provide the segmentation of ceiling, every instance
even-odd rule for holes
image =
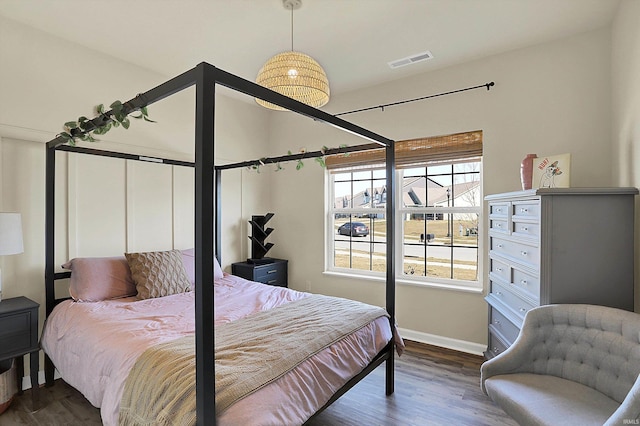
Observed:
[[[294,12],[294,49],[311,55],[326,69],[333,95],[503,52],[592,30],[610,24],[620,0],[303,0],[303,6]],[[252,81],[262,65],[273,54],[291,49],[291,15],[282,5],[282,0],[31,0],[0,0],[0,15],[159,73],[170,78],[204,61]],[[393,70],[386,63],[427,50],[432,51],[433,59]]]

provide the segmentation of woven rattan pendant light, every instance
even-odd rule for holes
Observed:
[[[318,108],[324,106],[329,100],[330,92],[328,80],[325,72],[318,62],[306,54],[293,50],[293,10],[301,7],[303,0],[283,0],[283,5],[286,9],[291,11],[291,51],[280,53],[269,59],[260,70],[256,79],[256,83],[313,107]],[[279,106],[256,98],[256,102],[264,107],[276,110],[287,110]]]

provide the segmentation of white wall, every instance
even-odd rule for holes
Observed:
[[[328,105],[330,112],[334,113],[442,92],[494,81],[496,85],[488,92],[484,89],[385,109],[344,116],[348,120],[395,140],[401,140],[481,129],[484,134],[483,195],[520,189],[519,164],[527,153],[547,154],[572,153],[572,186],[611,186],[610,113],[610,32],[608,28],[578,36],[507,53],[336,97]],[[324,229],[317,225],[325,220],[324,171],[310,161],[302,173],[291,167],[274,175],[274,211],[282,226],[275,226],[274,238],[279,255],[289,259],[290,287],[358,299],[369,303],[384,304],[384,287],[382,283],[324,275]],[[434,341],[444,337],[451,346],[465,347],[464,342],[472,342],[471,348],[477,350],[487,343],[487,306],[482,294],[404,285],[400,284],[397,290],[397,317],[400,327],[414,331],[418,337]],[[296,151],[301,144],[311,150],[324,146],[335,147],[342,143],[361,143],[329,127],[285,114],[276,114],[273,119],[271,145],[276,152]],[[486,265],[487,229],[481,229],[481,262]],[[485,291],[487,287],[486,267],[483,276]]]
[[[612,129],[613,141],[612,172],[614,183],[620,186],[629,186],[640,187],[640,44],[640,2],[629,0],[622,0],[612,26],[612,120],[613,124]],[[636,271],[635,304],[637,312],[640,308],[640,250],[640,197],[636,197],[636,217],[635,226],[636,238],[635,257]]]

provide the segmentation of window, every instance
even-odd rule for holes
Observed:
[[[421,283],[430,283],[479,288],[478,275],[478,228],[481,212],[481,132],[471,132],[444,137],[421,139],[419,145],[414,141],[396,142],[397,175],[396,258],[397,279]],[[328,270],[362,275],[383,277],[386,270],[386,172],[377,150],[327,158],[327,166],[329,175],[328,230],[326,245]],[[433,153],[433,139],[449,142],[451,153]],[[461,139],[470,140],[480,147],[470,150],[466,142],[463,150],[456,148],[456,142]],[[403,154],[402,150],[411,151]]]

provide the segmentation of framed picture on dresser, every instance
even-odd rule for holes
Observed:
[[[540,157],[533,158],[532,188],[566,188],[570,187],[570,153]]]

